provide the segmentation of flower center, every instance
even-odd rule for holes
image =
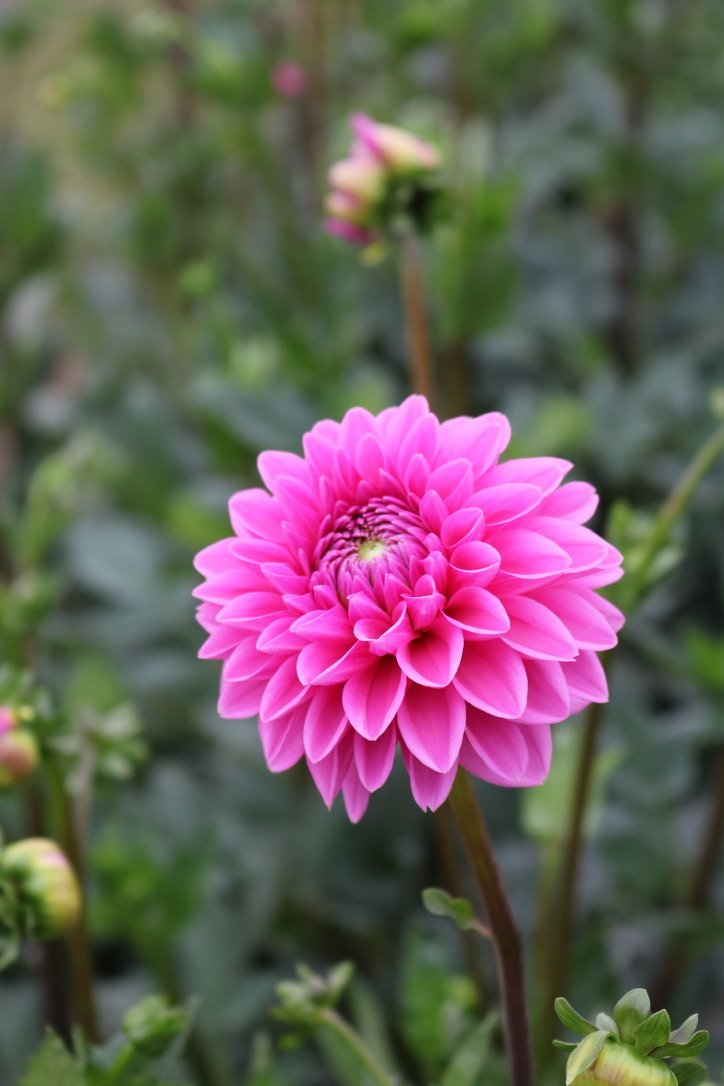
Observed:
[[[357,559],[362,562],[369,562],[383,555],[388,549],[387,545],[383,540],[371,538],[360,543],[357,549]]]

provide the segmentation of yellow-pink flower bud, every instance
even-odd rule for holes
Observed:
[[[0,733],[0,790],[5,790],[13,787],[27,777],[36,769],[39,759],[38,745],[32,733],[22,728],[15,728]]]
[[[677,1081],[669,1067],[663,1060],[641,1054],[628,1045],[618,1043],[614,1040],[609,1040],[604,1045],[594,1064],[582,1074],[568,1080],[568,1086],[677,1086]]]
[[[27,838],[7,846],[0,854],[0,878],[9,884],[15,896],[18,925],[23,934],[40,939],[53,938],[66,932],[74,926],[80,914],[81,898],[78,883],[69,861],[56,843],[46,838]]]

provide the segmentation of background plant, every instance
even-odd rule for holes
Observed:
[[[513,419],[517,455],[568,455],[603,494],[603,513],[634,570],[661,505],[716,426],[710,396],[722,373],[722,125],[718,58],[724,14],[713,4],[476,0],[351,3],[187,2],[110,4],[27,0],[0,13],[0,480],[2,652],[11,684],[28,672],[44,707],[41,775],[0,799],[0,819],[8,841],[31,834],[35,817],[62,824],[57,794],[90,806],[86,855],[96,988],[104,1034],[114,1033],[131,1005],[150,990],[201,997],[183,1074],[198,1083],[359,1081],[359,1069],[325,1041],[288,1051],[285,1030],[266,1015],[277,985],[302,958],[325,974],[342,957],[358,965],[343,1007],[381,1059],[415,1081],[440,1081],[479,1030],[491,978],[484,943],[467,943],[421,910],[420,888],[444,879],[444,849],[398,780],[357,828],[322,810],[304,775],[268,778],[253,728],[217,721],[213,669],[194,664],[191,554],[225,530],[225,496],[255,481],[254,456],[263,447],[295,448],[308,425],[358,402],[376,411],[405,393],[406,362],[392,260],[370,268],[321,229],[325,168],[345,151],[350,110],[408,126],[440,147],[454,197],[451,216],[424,245],[445,412],[503,409]],[[719,834],[724,811],[722,736],[722,464],[715,462],[656,546],[656,577],[637,601],[613,670],[613,699],[600,724],[574,928],[567,933],[571,1001],[587,1015],[612,1004],[625,989],[644,984],[677,1022],[697,1009],[713,1036],[707,1060],[715,1080],[723,1066]],[[481,794],[529,944],[546,942],[548,893],[536,904],[530,886],[555,886],[565,842],[583,722],[561,726],[552,782],[522,797],[487,788]],[[40,1042],[56,970],[32,950],[2,978],[0,1075],[13,1083]],[[287,100],[273,89],[274,64],[289,56],[309,73],[305,93]],[[490,1064],[472,1069],[468,1081],[496,1081],[497,1029],[491,1022]],[[563,1063],[553,1054],[552,1083],[563,1078]]]

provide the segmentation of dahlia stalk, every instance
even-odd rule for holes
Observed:
[[[324,420],[305,435],[303,457],[287,452],[262,452],[257,465],[266,488],[245,489],[230,498],[232,535],[204,549],[195,561],[201,575],[199,621],[209,635],[199,655],[222,661],[219,714],[236,720],[257,716],[261,743],[270,770],[282,772],[303,759],[328,808],[341,792],[350,820],[357,822],[391,773],[397,750],[407,771],[413,797],[422,809],[437,810],[450,795],[459,769],[499,786],[526,787],[544,781],[551,759],[551,726],[590,704],[607,700],[606,678],[596,653],[612,647],[624,616],[596,591],[620,578],[621,554],[584,525],[596,508],[596,492],[585,482],[563,482],[572,464],[553,457],[500,459],[510,439],[509,422],[498,412],[440,422],[420,395],[375,416],[359,407],[349,410],[340,423]],[[513,1086],[531,1083],[519,939],[486,836],[463,776],[452,793],[452,804],[488,906],[501,971]]]

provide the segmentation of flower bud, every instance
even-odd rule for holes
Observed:
[[[10,731],[0,732],[0,791],[11,788],[32,773],[37,766],[39,759],[39,753],[37,743],[33,735],[25,729],[15,728]]]
[[[440,162],[439,153],[431,144],[400,128],[375,122],[364,114],[356,114],[350,119],[355,137],[349,156],[332,166],[328,174],[331,191],[324,204],[330,217],[325,225],[328,231],[355,243],[368,244],[397,232],[423,228],[429,223],[434,202],[429,198],[437,192],[432,177]]]
[[[81,903],[79,887],[74,873],[65,855],[53,841],[42,838],[28,838],[9,845],[0,854],[0,878],[9,884],[15,896],[18,916],[18,925],[23,934],[40,939],[52,938],[62,934],[74,926],[79,916]]]
[[[677,1081],[669,1067],[662,1060],[641,1054],[631,1047],[609,1039],[604,1044],[594,1064],[581,1074],[571,1079],[568,1086],[600,1086],[605,1083],[609,1086],[677,1086]]]
[[[17,716],[14,710],[7,706],[1,704],[0,709],[0,736],[1,736],[14,729],[18,724]]]
[[[155,1057],[161,1056],[187,1027],[192,1015],[188,1007],[172,1006],[165,997],[152,995],[145,998],[125,1015],[122,1026],[123,1032],[133,1047],[148,1056]]]

